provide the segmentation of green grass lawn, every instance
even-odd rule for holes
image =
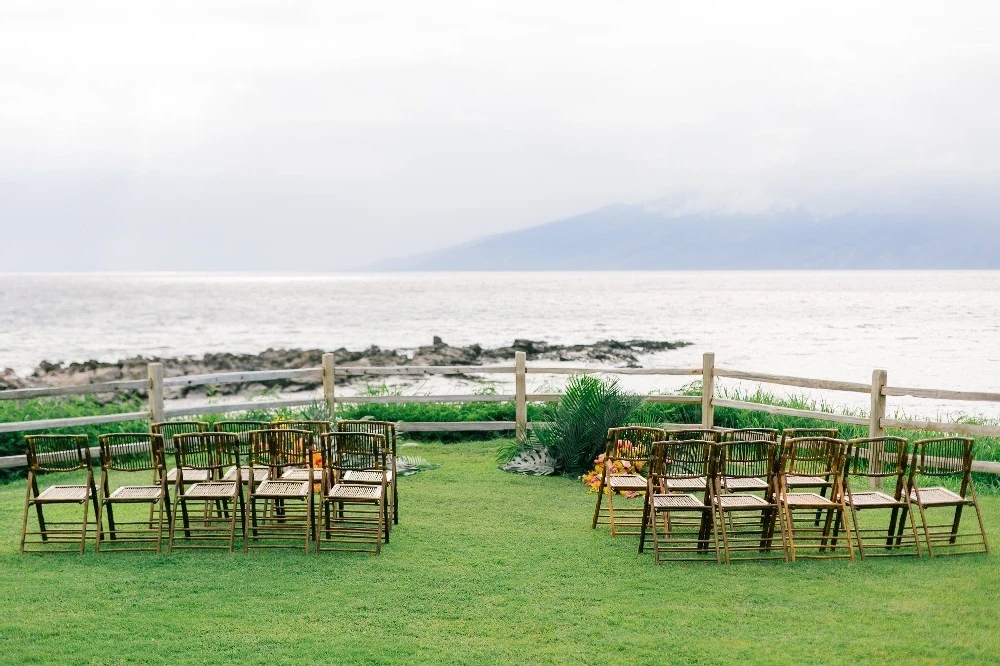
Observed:
[[[739,563],[729,567],[706,563],[653,565],[651,554],[636,554],[636,537],[609,538],[607,528],[589,529],[594,498],[574,479],[513,476],[495,469],[496,441],[406,448],[404,453],[424,456],[441,467],[401,480],[401,522],[381,556],[328,553],[307,556],[299,551],[186,552],[170,555],[130,554],[18,556],[17,547],[24,481],[0,487],[0,664],[263,664],[502,663],[633,664],[864,663],[1000,663],[1000,628],[994,606],[1000,593],[998,557],[968,556],[935,559],[884,559],[861,562]],[[983,498],[988,533],[1000,540],[1000,497]]]

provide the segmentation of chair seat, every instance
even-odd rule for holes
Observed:
[[[305,498],[309,496],[311,484],[307,481],[283,480],[268,480],[260,484],[255,492],[253,493],[255,497],[268,498]]]
[[[664,484],[668,490],[675,491],[705,490],[707,483],[706,477],[696,477],[698,478],[665,479]]]
[[[158,501],[162,496],[162,488],[159,486],[122,486],[113,491],[107,499],[114,502],[147,502]]]
[[[770,506],[767,501],[755,495],[738,493],[720,495],[715,498],[715,502],[723,509],[758,508]]]
[[[207,481],[211,479],[211,471],[207,469],[198,469],[184,468],[183,477],[185,483],[191,483]],[[167,473],[167,481],[171,483],[176,481],[178,470],[174,468]]]
[[[269,478],[269,469],[266,467],[253,467],[253,474],[255,483],[259,483],[265,481]],[[222,481],[235,481],[237,468],[234,466],[227,471],[223,477]],[[241,480],[244,484],[249,483],[250,470],[246,468],[240,468]]]
[[[78,503],[84,501],[90,497],[87,485],[73,485],[71,486],[51,486],[47,488],[35,498],[35,502],[58,503],[62,502],[71,503]]]
[[[281,480],[306,481],[310,480],[310,471],[307,469],[290,469],[281,474]],[[312,479],[314,482],[318,482],[322,480],[322,469],[312,469]]]
[[[215,482],[206,482],[194,484],[183,493],[183,497],[187,499],[231,499],[235,497],[236,493],[236,485],[235,481],[228,482],[222,481]]]
[[[829,480],[823,477],[800,475],[787,475],[786,480],[787,485],[789,488],[800,487],[808,487],[825,486],[830,484]]]
[[[380,484],[382,480],[382,472],[374,471],[369,471],[349,470],[344,472],[342,479],[344,482],[370,484]],[[387,470],[385,476],[388,483],[392,483],[393,474],[391,470]]]
[[[636,474],[622,474],[620,475],[613,475],[609,477],[609,488],[616,490],[633,490],[639,491],[647,489],[647,481],[643,476]]]
[[[853,492],[850,498],[853,506],[859,508],[892,507],[900,504],[894,498],[880,491],[867,491],[865,492]]]
[[[356,501],[377,501],[381,499],[381,488],[373,485],[336,484],[327,494],[327,498],[339,500]]]
[[[939,505],[946,505],[966,502],[958,493],[942,487],[932,487],[930,488],[922,488],[910,492],[910,500],[926,506]],[[916,494],[919,493],[919,498]]]
[[[737,478],[727,477],[724,482],[726,488],[730,490],[753,491],[764,491],[768,489],[768,484],[766,480],[760,478],[750,477],[741,477]]]
[[[657,494],[653,496],[653,505],[655,510],[688,509],[705,509],[705,504],[694,496],[690,494]]]
[[[789,493],[781,497],[781,500],[787,505],[791,507],[821,507],[832,506],[835,504],[827,498],[817,493]]]

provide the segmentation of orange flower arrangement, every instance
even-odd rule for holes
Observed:
[[[581,477],[584,484],[588,487],[589,491],[595,493],[599,491],[605,471],[606,461],[606,454],[602,453],[595,460],[595,469]],[[608,470],[608,475],[639,473],[645,466],[645,461],[637,461],[633,464],[630,460],[615,460]],[[620,440],[615,444],[618,455],[624,457],[641,457],[640,448],[627,440]],[[629,499],[645,494],[643,492],[631,491],[618,491]],[[610,487],[605,487],[603,492],[610,494]]]

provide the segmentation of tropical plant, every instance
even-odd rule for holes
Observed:
[[[644,401],[644,397],[625,391],[616,379],[583,375],[571,377],[566,385],[564,394],[556,405],[547,409],[533,431],[527,446],[536,446],[546,449],[555,459],[557,468],[565,475],[580,476],[603,450],[608,429],[635,422],[637,413]]]

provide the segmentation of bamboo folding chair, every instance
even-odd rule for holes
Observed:
[[[322,467],[324,475],[321,518],[324,524],[316,529],[316,549],[319,553],[325,543],[329,546],[326,550],[352,551],[380,553],[382,540],[389,541],[389,519],[387,497],[389,465],[387,458],[387,441],[384,435],[364,432],[334,432],[321,435]],[[349,473],[379,476],[379,483],[350,483],[345,480]]]
[[[843,484],[847,492],[847,504],[850,509],[855,539],[860,557],[910,555],[920,557],[920,547],[914,514],[910,512],[906,496],[908,457],[908,440],[898,437],[875,437],[849,440],[843,475]],[[863,511],[868,515],[878,510],[888,511],[887,523],[879,527],[859,527],[858,514]],[[892,496],[880,490],[868,488],[870,480],[875,480],[880,487],[885,480],[895,479]],[[864,481],[864,489],[853,490],[851,482],[852,478]],[[910,530],[905,530],[908,518]]]
[[[776,450],[778,439],[777,430],[765,428],[744,428],[725,431],[719,441],[729,443],[738,443],[761,442],[774,444]],[[762,473],[758,476],[722,477],[722,487],[727,492],[755,492],[768,493],[771,489],[769,474]],[[741,447],[734,447],[735,452]],[[757,447],[749,447],[755,451]],[[737,457],[743,454],[737,453]]]
[[[308,431],[312,434],[313,451],[314,453],[312,479],[315,487],[318,491],[322,480],[322,469],[319,463],[320,454],[317,448],[321,435],[332,431],[332,422],[322,420],[275,420],[269,427],[273,429],[290,429]],[[309,478],[304,468],[285,470],[282,479],[299,480]]]
[[[336,432],[364,432],[384,435],[387,441],[389,461],[388,479],[392,514],[392,523],[397,525],[399,520],[398,497],[397,444],[397,435],[395,423],[386,421],[364,420],[343,420],[336,423]],[[378,483],[378,474],[350,470],[345,473],[344,478],[345,482]],[[391,525],[387,528],[391,530]]]
[[[645,493],[647,489],[647,479],[639,473],[648,463],[651,455],[653,442],[666,440],[668,432],[659,428],[630,426],[608,429],[603,468],[592,523],[592,529],[606,518],[612,537],[620,534],[639,534],[642,529],[645,501],[642,508],[625,507],[615,508],[614,497],[617,492]],[[627,470],[623,473],[612,471],[614,464],[620,461]],[[608,508],[602,512],[602,503],[606,490],[608,494]],[[622,532],[619,527],[626,528]]]
[[[99,491],[98,529],[95,550],[136,551],[161,551],[164,521],[170,522],[170,498],[167,484],[162,435],[157,434],[135,433],[102,434],[99,438],[102,470]],[[110,476],[112,472],[132,473],[151,472],[151,484],[130,484],[120,486],[112,492],[110,488]],[[149,517],[145,520],[124,520],[122,515],[115,517],[115,511],[128,512],[128,505],[149,505]],[[122,543],[135,545],[126,547]],[[107,524],[103,519],[107,514]]]
[[[168,465],[172,465],[175,458],[174,445],[173,439],[175,435],[197,432],[203,432],[208,430],[208,423],[199,421],[165,421],[150,424],[151,433],[163,436],[164,456],[167,461]],[[187,484],[210,480],[208,470],[189,470],[185,476]],[[177,476],[177,468],[172,466],[167,473],[167,484],[175,484]]]
[[[727,431],[719,428],[686,428],[678,430],[668,430],[666,440],[671,441],[697,440],[715,442],[720,442]]]
[[[28,476],[19,547],[19,553],[74,552],[84,553],[87,535],[89,506],[94,503],[95,515],[99,507],[89,448],[89,441],[87,435],[30,435],[25,437],[27,448]],[[83,484],[69,485],[52,485],[39,492],[38,476],[45,473],[70,473],[85,469],[85,480]],[[45,519],[44,510],[45,505],[79,505],[82,515],[80,521],[55,521]],[[37,531],[28,531],[28,518],[31,507],[34,507],[37,520]]]
[[[776,497],[785,534],[784,542],[790,562],[795,562],[799,558],[854,558],[851,528],[847,516],[847,508],[842,475],[848,442],[826,437],[802,437],[786,440],[779,461]],[[788,479],[803,476],[820,478],[830,491],[829,497],[813,492],[793,492]],[[837,529],[842,524],[846,539],[839,539]],[[809,515],[798,516],[799,511]],[[826,521],[821,520],[823,513]]]
[[[249,458],[246,471],[250,478],[247,489],[250,522],[248,538],[244,542],[244,551],[254,548],[297,548],[287,542],[292,538],[303,538],[306,553],[310,552],[314,513],[313,470],[313,438],[312,431],[282,428],[253,431],[249,433]],[[257,484],[254,470],[260,467],[268,468],[268,479]],[[285,471],[302,470],[301,479],[283,478]],[[262,501],[270,505],[270,510],[259,512],[257,506]]]
[[[775,478],[774,455],[776,446],[773,442],[759,441],[726,442],[714,444],[713,474],[709,477],[709,490],[716,521],[716,529],[720,535],[725,562],[730,564],[735,556],[739,559],[786,559],[785,534],[782,522],[778,520],[778,507],[774,499]],[[774,532],[777,527],[783,545],[778,555],[773,546]]]
[[[908,501],[917,508],[920,518],[920,529],[923,534],[928,553],[932,557],[943,554],[990,553],[981,513],[971,475],[971,468],[973,457],[973,439],[964,437],[944,437],[920,440],[915,443],[908,479]],[[973,507],[978,523],[978,531],[959,532],[964,507]],[[958,492],[942,486],[921,487],[921,476],[937,480],[950,479],[958,485]],[[946,513],[949,509],[954,510],[950,520],[940,524],[930,524],[928,513]]]
[[[239,438],[236,434],[216,432],[178,434],[174,439],[176,462],[178,471],[169,531],[168,553],[175,548],[228,548],[229,552],[233,552],[238,515],[243,538],[246,539],[246,524],[242,490],[240,463],[238,451]],[[213,480],[195,483],[186,487],[184,477],[190,470],[208,470]],[[188,504],[202,505],[203,517],[191,525]],[[224,468],[235,467],[235,477],[229,480],[222,479]],[[183,526],[184,541],[176,541],[179,515]]]
[[[256,430],[263,430],[271,427],[271,422],[258,420],[227,420],[214,423],[212,427],[213,431],[235,434],[239,437],[237,452],[242,463],[246,463],[249,458],[249,433]],[[258,482],[268,479],[268,468],[260,467],[255,470],[254,479]],[[238,470],[237,466],[231,466],[223,475],[222,480],[229,481],[236,477]],[[240,478],[243,485],[249,483],[250,477],[243,468]]]
[[[713,547],[716,563],[720,562],[719,542],[707,479],[714,474],[714,444],[703,439],[655,442],[650,465],[645,507],[639,542],[639,553],[643,552],[647,542],[651,537],[654,554],[654,562],[684,560],[704,560],[709,551],[709,536]]]

